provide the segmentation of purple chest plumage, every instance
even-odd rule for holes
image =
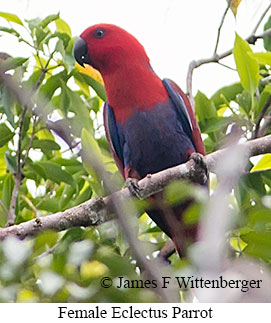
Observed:
[[[123,162],[125,167],[130,167],[136,170],[143,177],[150,173],[155,173],[162,170],[186,162],[191,151],[195,151],[195,147],[190,139],[184,131],[181,124],[178,120],[175,107],[170,99],[167,102],[159,104],[153,109],[145,111],[137,111],[123,124],[119,124],[118,127],[121,131],[121,144],[123,148]]]

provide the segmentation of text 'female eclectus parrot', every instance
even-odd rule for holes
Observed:
[[[181,164],[187,161],[194,151],[204,155],[205,149],[201,137],[200,130],[188,98],[174,82],[168,79],[161,80],[152,69],[149,59],[142,45],[130,34],[117,26],[108,24],[99,24],[90,27],[85,30],[75,44],[74,49],[74,55],[77,62],[81,65],[88,64],[100,71],[104,81],[107,98],[104,108],[104,121],[107,138],[114,158],[119,169],[125,179],[130,178],[140,179],[148,175]],[[196,227],[186,227],[181,215],[191,202],[190,200],[175,207],[167,207],[162,205],[163,193],[159,193],[151,198],[154,207],[146,212],[156,223],[174,242],[180,256],[184,256],[184,246],[187,238],[194,239],[196,234]]]

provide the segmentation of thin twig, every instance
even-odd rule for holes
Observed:
[[[55,49],[50,55],[44,67],[42,67],[41,71],[42,71],[40,76],[38,80],[36,82],[33,87],[33,92],[35,92],[39,87],[43,81],[45,77],[47,72],[48,72],[48,67],[52,59],[54,54],[56,51]]]
[[[271,104],[271,94],[267,99],[265,104],[258,117],[256,121],[255,130],[253,136],[254,140],[256,138],[258,138],[260,126],[261,122],[265,115],[267,111]]]
[[[217,38],[215,46],[214,55],[218,54],[217,53],[218,46],[220,38],[221,29],[223,25],[225,18],[229,9],[231,5],[231,0],[228,0],[228,4],[226,9],[222,17],[221,22],[218,28]]]
[[[20,186],[21,184],[22,177],[21,168],[21,159],[22,149],[21,144],[22,146],[23,129],[25,117],[27,110],[27,106],[25,105],[22,112],[19,127],[19,137],[18,142],[17,159],[17,166],[15,178],[15,184],[12,192],[9,210],[7,219],[7,223],[6,226],[9,226],[14,224],[15,223],[16,215],[15,208],[16,210],[16,203]]]
[[[261,23],[268,12],[271,8],[271,2],[261,16],[258,22],[254,28],[252,32],[252,34],[255,34],[257,31]]]
[[[271,80],[271,75],[265,77],[261,79],[260,78],[260,83],[263,84],[269,83]]]
[[[24,157],[24,159],[22,163],[22,166],[21,166],[23,169],[27,161],[29,154],[30,151],[32,147],[34,139],[36,132],[36,128],[38,121],[38,116],[36,115],[34,115],[33,126],[32,132],[29,144],[28,145],[28,149],[27,147],[26,153]]]
[[[212,56],[208,58],[201,59],[192,61],[191,62],[188,69],[186,81],[187,85],[187,93],[192,103],[193,103],[192,88],[192,81],[193,73],[194,69],[195,69],[205,64],[212,63],[217,63],[221,60],[231,55],[233,50],[234,49],[231,49],[226,51],[221,54],[215,54]],[[250,35],[246,40],[247,42],[251,44],[255,44],[258,39],[262,39],[266,37],[271,36],[271,28],[258,35]]]
[[[237,71],[236,68],[234,68],[225,64],[224,64],[220,62],[217,63],[223,67],[227,68],[228,69],[236,72]]]
[[[57,247],[58,246],[57,242],[55,245],[47,250],[41,254],[37,256],[33,259],[34,262],[38,261],[42,258],[53,253]]]
[[[18,100],[23,106],[23,110],[21,116],[19,127],[18,149],[17,152],[17,166],[15,178],[15,184],[12,192],[9,210],[7,220],[6,226],[14,225],[16,218],[16,203],[22,179],[22,168],[24,167],[28,157],[29,152],[32,146],[35,132],[34,127],[36,125],[33,125],[33,131],[29,146],[26,153],[24,160],[22,162],[22,147],[23,133],[23,129],[26,113],[31,105],[31,99],[27,100],[23,99],[24,93],[18,92],[18,87],[17,90],[15,84],[12,84],[13,80],[10,80],[0,68],[0,78],[2,78],[7,86],[9,85],[13,93],[17,96]],[[55,51],[51,53],[51,54],[44,68],[43,68],[40,76],[34,85],[32,91],[33,95],[42,83],[47,73],[47,69]],[[6,82],[7,80],[11,82]]]
[[[33,211],[34,212],[36,217],[39,215],[39,211],[38,210],[32,202],[26,195],[22,194],[21,196],[22,198],[28,205]]]

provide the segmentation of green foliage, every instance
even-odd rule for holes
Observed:
[[[72,53],[75,39],[68,24],[57,13],[39,20],[39,18],[23,21],[15,15],[0,13],[10,23],[15,23],[14,27],[0,27],[0,34],[18,38],[18,47],[23,42],[28,45],[32,56],[25,58],[6,55],[7,59],[0,61],[2,70],[15,75],[18,82],[27,90],[36,90],[33,99],[36,105],[38,113],[33,115],[28,109],[22,121],[21,116],[24,109],[4,84],[0,84],[0,226],[5,226],[15,184],[15,176],[18,170],[17,160],[19,136],[21,131],[21,155],[22,179],[16,205],[16,223],[27,221],[36,217],[58,212],[80,204],[89,199],[104,194],[103,184],[95,172],[95,168],[91,163],[92,159],[85,158],[91,152],[105,168],[106,172],[113,178],[119,178],[117,168],[112,158],[103,132],[100,131],[102,101],[106,99],[104,87],[93,74],[84,74],[77,69]],[[61,233],[51,231],[42,233],[28,242],[21,242],[14,238],[5,239],[0,245],[0,302],[11,301],[21,302],[76,301],[92,302],[119,301],[156,301],[154,292],[146,293],[141,290],[133,290],[129,294],[116,288],[107,289],[100,286],[100,279],[104,276],[114,277],[120,275],[136,278],[135,264],[131,264],[127,243],[112,220],[109,226],[105,224],[98,228],[77,228]],[[151,234],[159,236],[160,247],[163,233],[159,232]],[[24,26],[24,30],[16,28],[18,24]],[[47,251],[48,255],[40,256]]]
[[[75,39],[69,26],[57,13],[41,19],[22,20],[15,15],[1,12],[0,17],[9,24],[0,26],[0,36],[17,38],[19,47],[23,43],[29,47],[29,57],[8,57],[0,60],[2,70],[13,75],[23,88],[35,92],[31,99],[35,107],[33,111],[27,110],[22,120],[24,107],[4,84],[0,82],[0,226],[5,226],[15,184],[15,177],[18,171],[18,152],[21,157],[21,182],[16,203],[16,223],[58,212],[80,204],[89,199],[105,194],[104,184],[96,173],[97,167],[93,160],[104,166],[108,178],[116,180],[122,186],[116,166],[110,154],[101,124],[101,106],[106,97],[103,85],[95,75],[90,73],[85,74],[76,67],[72,52]],[[138,278],[138,267],[121,232],[115,221],[93,228],[76,228],[61,232],[47,231],[30,240],[23,242],[11,237],[0,242],[0,301],[32,302],[150,302],[158,300],[153,292],[142,289],[130,289],[126,291],[115,288],[101,288],[100,278],[123,276],[133,279]],[[271,83],[259,81],[264,76],[270,76],[271,52],[254,53],[248,43],[237,35],[233,52],[240,81],[217,90],[210,98],[200,91],[195,96],[196,113],[208,153],[216,150],[238,133],[247,139],[251,138],[260,112],[271,92]],[[270,243],[271,226],[270,209],[271,166],[270,153],[260,159],[249,163],[248,172],[234,189],[231,200],[231,206],[238,214],[238,220],[233,230],[229,233],[229,245],[234,246],[238,243],[235,256],[249,255],[267,263],[271,262]],[[172,205],[191,197],[197,202],[184,213],[184,222],[188,225],[196,224],[204,206],[204,194],[201,189],[184,183],[172,183],[165,192],[165,202]],[[148,246],[149,257],[154,257],[153,252],[161,248],[167,238],[143,211],[150,206],[146,201],[137,201],[138,209],[143,213],[139,218],[137,231],[143,247]],[[171,258],[173,271],[186,265],[186,261],[181,261],[175,255]],[[264,40],[265,50],[270,50],[270,38]],[[211,190],[216,189],[216,177],[210,183]],[[270,18],[265,28],[270,28]]]
[[[271,93],[270,83],[260,81],[263,76],[267,78],[270,74],[271,57],[269,52],[254,53],[250,45],[244,40],[236,34],[235,42],[233,52],[237,69],[240,79],[240,83],[235,83],[224,87],[216,91],[210,99],[205,95],[199,91],[195,98],[197,116],[202,132],[208,135],[205,140],[205,145],[208,153],[217,149],[220,145],[231,141],[231,137],[243,135],[241,136],[250,140],[253,136],[253,131],[259,115]],[[271,213],[270,208],[271,176],[269,171],[271,166],[270,153],[260,158],[253,159],[253,165],[250,161],[248,168],[248,175],[242,177],[237,186],[233,191],[232,202],[232,208],[238,211],[238,219],[236,227],[230,234],[230,242],[238,241],[239,248],[235,248],[238,254],[246,254],[269,264],[271,259],[270,248],[270,233],[271,228],[270,215]],[[215,189],[216,182],[214,179],[211,183],[211,189]],[[265,49],[270,50],[268,46],[268,39],[265,39]],[[265,134],[270,134],[270,129],[267,129]],[[267,27],[270,28],[270,18]]]
[[[264,39],[264,47],[267,51],[271,51],[271,38],[270,36],[265,38]],[[264,30],[270,29],[271,27],[271,18],[270,16],[267,22],[266,22],[264,26]]]
[[[235,42],[234,46],[233,53],[241,83],[245,90],[246,90],[252,95],[254,94],[258,86],[259,78],[259,65],[256,59],[251,55],[252,51],[248,43],[244,40],[237,34],[236,35]]]

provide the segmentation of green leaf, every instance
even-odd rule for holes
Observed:
[[[84,166],[84,160],[87,165],[95,168],[100,165],[103,165],[104,170],[108,172],[109,173],[115,173],[117,170],[116,164],[113,161],[112,156],[106,153],[102,152],[97,142],[86,129],[83,129],[82,132],[81,136],[83,164]]]
[[[0,27],[0,31],[3,32],[5,32],[13,35],[17,37],[21,36],[20,35],[15,29],[11,28],[4,27]]]
[[[251,203],[252,199],[255,203],[261,203],[261,198],[266,195],[266,191],[264,182],[262,174],[258,172],[253,172],[255,173],[250,173],[246,176],[241,177],[237,186],[235,189],[235,196],[241,210],[245,210],[251,208]]]
[[[160,228],[157,226],[153,226],[155,227],[148,228],[147,230],[143,231],[143,234],[149,233],[153,233],[162,232]]]
[[[218,107],[223,104],[225,103],[224,98],[229,102],[235,99],[237,95],[243,91],[243,87],[242,87],[241,83],[238,82],[222,88],[217,91],[211,98],[211,99],[214,103],[216,107]]]
[[[76,167],[77,165],[77,167],[82,165],[80,161],[79,161],[74,157],[69,158],[71,159],[59,158],[54,159],[54,162],[58,164],[59,165],[66,166],[64,167],[72,166]]]
[[[63,61],[64,65],[68,72],[69,73],[70,73],[74,70],[75,64],[75,60],[72,54],[67,51],[67,50],[66,48],[65,55],[63,57]]]
[[[170,205],[176,205],[189,198],[191,198],[192,192],[192,188],[187,182],[175,181],[174,181],[167,186],[165,190],[164,198],[166,202]]]
[[[41,86],[40,91],[47,99],[51,99],[51,98],[56,90],[57,89],[62,85],[61,81],[62,79],[65,83],[68,79],[68,76],[66,72],[67,71],[61,71],[60,73],[53,75],[49,78],[48,79],[45,84]]]
[[[89,104],[91,111],[92,109],[95,113],[99,113],[98,112],[100,108],[100,104],[101,100],[99,100],[98,96],[94,96],[96,97],[92,97],[87,100]]]
[[[78,205],[82,203],[91,198],[92,194],[92,191],[89,185],[85,190],[78,195],[75,202],[75,205]]]
[[[103,85],[88,75],[81,73],[77,70],[76,69],[73,71],[73,75],[75,79],[82,83],[86,83],[93,88],[99,97],[104,101],[106,101],[106,93]]]
[[[14,186],[14,178],[12,174],[7,174],[5,177],[3,185],[2,197],[1,199],[3,203],[6,207],[8,209],[9,209],[11,198]]]
[[[264,53],[253,53],[250,55],[258,61],[258,64],[268,65],[271,66],[271,52],[266,52]]]
[[[236,98],[236,102],[241,106],[246,113],[247,114],[249,114],[250,111],[252,106],[252,102],[250,93],[248,91],[244,90],[241,94],[238,94]]]
[[[59,184],[62,182],[66,183],[73,186],[74,185],[75,185],[73,178],[68,172],[63,169],[58,165],[54,163],[50,162],[39,161],[39,162],[34,163],[42,168],[46,179],[49,179]]]
[[[41,21],[41,19],[37,17],[37,18],[32,19],[28,20],[24,20],[28,23],[28,26],[31,31],[32,37],[34,33],[34,31],[37,25],[39,25],[39,24]]]
[[[243,87],[252,95],[254,94],[258,85],[259,79],[259,65],[257,61],[250,53],[253,53],[247,41],[244,40],[236,33],[235,43],[234,44],[233,53],[236,64],[237,70]]]
[[[52,133],[49,129],[40,129],[42,130],[38,131],[36,135],[38,139],[42,140],[47,139],[45,140],[49,139],[47,140],[53,140],[55,139],[53,134]]]
[[[46,27],[52,22],[57,20],[58,18],[59,20],[59,13],[57,14],[53,14],[48,16],[41,21],[39,25],[44,29]]]
[[[198,120],[201,121],[206,119],[215,118],[217,117],[217,112],[213,102],[209,99],[208,100],[207,96],[200,91],[199,90],[197,94],[195,97],[195,107],[196,113],[198,117]]]
[[[46,139],[42,140],[36,139],[34,139],[33,143],[32,148],[36,149],[40,149],[45,151],[60,150],[61,148],[55,141]]]
[[[248,224],[250,228],[257,232],[264,232],[271,231],[271,214],[270,209],[266,209],[262,208],[251,212],[248,217]]]
[[[13,110],[14,105],[15,105],[13,96],[10,92],[5,86],[2,90],[2,96],[1,101],[3,108],[4,111],[6,115],[7,119],[12,126],[14,128],[15,128],[14,115],[12,110]]]
[[[265,154],[256,165],[252,168],[250,172],[261,171],[271,169],[271,154],[269,153],[267,154]]]
[[[72,97],[73,93],[72,92],[67,86],[64,82],[61,85],[61,92],[59,98],[59,104],[60,108],[64,110],[66,114],[69,110],[70,106],[72,102]]]
[[[264,44],[264,48],[268,51],[271,51],[271,38],[269,35],[267,38],[266,36],[263,40]],[[266,30],[271,28],[271,15],[268,20],[264,26],[264,31],[266,31]]]
[[[63,19],[59,18],[60,19],[55,20],[56,27],[58,32],[67,34],[71,39],[72,35],[71,28],[69,26]]]
[[[57,43],[55,49],[59,51],[62,55],[63,57],[64,53],[63,50],[68,46],[70,39],[70,38],[67,34],[58,32],[55,33],[51,34],[46,38],[45,43],[48,44],[48,41],[49,43],[50,39],[57,38],[58,40],[62,40],[63,46],[62,44],[62,48],[60,51],[58,47],[59,46]]]
[[[46,247],[52,248],[56,243],[58,239],[58,236],[56,232],[49,230],[38,234],[38,235],[35,240],[33,248],[36,257],[36,253],[40,253],[49,248]]]
[[[23,65],[28,59],[29,58],[17,57],[10,57],[4,61],[1,65],[1,67],[4,73],[5,72],[9,70],[12,70],[18,67]]]
[[[82,153],[83,165],[84,167],[91,176],[98,182],[98,178],[95,169],[95,165],[103,164],[102,163],[102,153],[96,141],[95,140],[88,131],[84,128],[83,127],[81,135]]]
[[[73,134],[77,136],[78,137],[82,136],[81,135],[82,128],[85,128],[88,132],[93,133],[93,122],[90,116],[88,109],[88,107],[82,99],[78,93],[74,92],[69,89],[66,89],[69,94],[70,100],[70,110],[76,114],[76,116],[70,119],[69,119],[71,127],[72,127]]]
[[[39,46],[42,42],[47,36],[50,32],[49,30],[45,31],[39,26],[38,25],[35,29],[36,42]]]
[[[265,105],[267,100],[271,93],[271,85],[269,82],[262,91],[260,97],[260,99],[258,103],[255,108],[255,115],[254,117],[256,121],[256,119],[262,110],[264,106]]]
[[[4,12],[0,12],[0,17],[1,17],[5,19],[10,22],[14,22],[15,23],[23,26],[23,24],[21,20],[17,15]]]
[[[71,200],[73,196],[76,192],[76,190],[75,186],[65,185],[64,189],[59,202],[59,206],[62,211],[68,204]]]
[[[185,225],[189,226],[194,225],[199,221],[201,213],[201,208],[199,204],[198,203],[194,203],[188,207],[185,211],[183,215],[183,220]]]
[[[58,198],[51,198],[47,199],[43,199],[38,203],[38,207],[36,207],[40,210],[46,210],[44,211],[55,213],[59,211],[59,202]]]
[[[14,134],[5,124],[0,124],[0,147],[4,146],[7,143],[13,138]]]
[[[82,92],[83,92],[86,97],[89,97],[90,95],[89,86],[83,79],[82,81],[77,78],[75,78],[75,82],[79,87]]]
[[[17,167],[16,156],[12,156],[10,152],[11,151],[6,151],[5,154],[5,161],[7,166],[9,170],[12,174],[16,174],[17,171]]]
[[[271,258],[271,232],[251,232],[244,235],[241,235],[242,240],[248,244],[244,251],[247,254],[254,257],[260,258],[266,261],[270,262]]]
[[[35,84],[36,84],[36,83],[40,77],[42,72],[41,69],[39,69],[37,70],[31,74],[27,80],[21,83],[25,86],[25,87],[30,88]]]
[[[209,133],[220,130],[226,127],[233,122],[234,119],[230,117],[217,117],[215,118],[210,118],[199,123],[201,131],[205,133]]]

